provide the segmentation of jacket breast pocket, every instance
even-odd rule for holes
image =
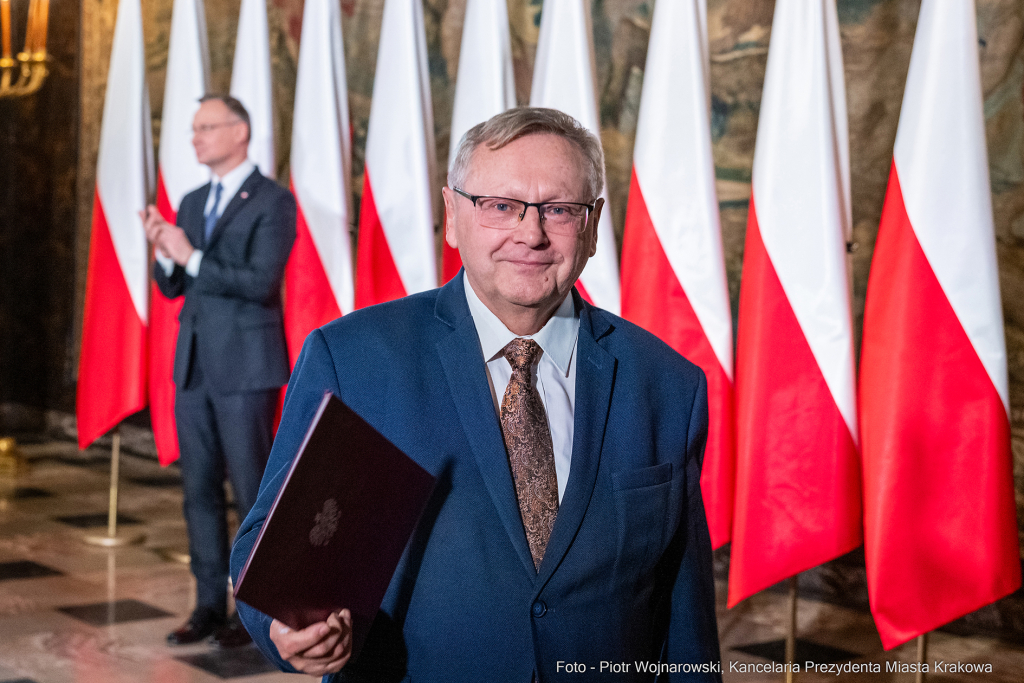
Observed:
[[[672,481],[672,463],[663,463],[655,466],[614,472],[612,476],[612,485],[618,519],[619,553],[617,564],[623,569],[636,575],[652,568],[662,553]]]

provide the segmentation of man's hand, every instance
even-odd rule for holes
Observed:
[[[179,265],[185,266],[194,249],[185,233],[181,228],[166,221],[155,206],[150,205],[143,211],[139,212],[149,242],[154,244],[161,253]]]
[[[138,212],[143,224],[146,236],[148,242],[155,245],[159,249],[158,241],[160,234],[164,227],[170,224],[162,217],[156,206],[152,205],[148,205],[144,210]],[[160,249],[162,255],[167,255]]]
[[[270,637],[282,658],[299,671],[310,675],[321,676],[339,671],[350,659],[352,648],[352,624],[351,613],[347,608],[332,614],[326,620],[297,631],[274,619],[270,627]]]

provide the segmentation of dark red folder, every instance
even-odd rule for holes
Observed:
[[[297,629],[325,620],[332,611],[350,608],[353,618],[354,653],[358,653],[369,627],[376,615],[398,563],[433,489],[435,479],[329,391],[322,401],[238,579],[235,598]]]

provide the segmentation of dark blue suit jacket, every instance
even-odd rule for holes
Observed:
[[[194,278],[177,264],[169,277],[158,262],[154,267],[154,277],[162,293],[169,298],[185,295],[177,342],[173,376],[177,388],[184,388],[195,358],[199,358],[205,381],[221,393],[275,389],[288,382],[289,366],[285,343],[281,289],[285,268],[296,233],[296,201],[291,193],[255,169],[222,211],[208,242],[204,237],[205,224],[204,211],[211,187],[210,182],[184,196],[176,219],[195,248],[204,250],[198,276]]]
[[[654,676],[636,672],[635,661],[695,664],[719,661],[710,545],[699,485],[707,428],[706,382],[702,372],[652,335],[575,297],[581,320],[578,343],[574,437],[570,476],[539,574],[534,568],[521,519],[479,342],[460,275],[443,288],[354,312],[309,334],[291,378],[283,418],[255,507],[240,528],[232,554],[232,574],[237,578],[324,391],[330,389],[439,480],[435,492],[395,574],[361,656],[330,680],[385,680],[446,683],[492,681],[544,681],[597,679],[601,661],[630,663],[629,673],[614,680],[653,680]],[[238,612],[261,649],[287,671],[268,635],[270,618],[241,604]],[[566,674],[565,663],[583,663],[589,675]],[[720,680],[719,674],[678,676],[687,680]]]

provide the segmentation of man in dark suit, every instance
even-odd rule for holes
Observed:
[[[212,181],[188,194],[181,201],[175,226],[163,220],[153,205],[143,215],[148,239],[156,246],[155,280],[166,297],[184,296],[174,366],[175,406],[191,567],[197,586],[196,607],[187,623],[167,636],[171,644],[193,643],[214,634],[214,642],[227,648],[250,640],[237,619],[227,619],[228,542],[224,481],[227,472],[240,518],[246,515],[254,503],[273,438],[273,423],[280,388],[288,381],[289,371],[283,327],[281,285],[288,255],[295,238],[296,204],[292,194],[261,174],[246,156],[250,131],[248,113],[238,100],[225,96],[205,96],[195,116],[193,142],[198,160],[211,168]]]
[[[721,680],[710,545],[699,485],[707,428],[706,382],[702,372],[646,331],[583,301],[573,286],[595,248],[604,172],[600,142],[568,115],[553,110],[525,108],[508,111],[468,131],[450,168],[445,196],[448,244],[459,249],[465,269],[445,287],[352,313],[309,334],[293,374],[282,421],[256,506],[240,527],[231,559],[235,576],[248,556],[324,390],[331,390],[438,480],[434,493],[395,574],[360,655],[351,661],[351,615],[344,608],[323,622],[296,631],[241,603],[238,610],[260,648],[283,669],[327,676],[324,680],[441,682],[594,680],[614,671],[614,680]],[[308,537],[308,529],[296,529],[296,539]]]

